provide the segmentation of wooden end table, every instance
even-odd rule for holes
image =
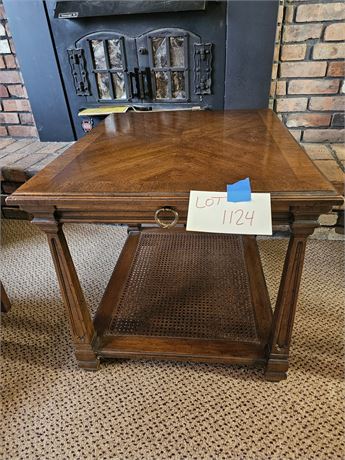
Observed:
[[[265,379],[278,381],[286,377],[290,344],[307,237],[313,232],[320,214],[343,202],[332,186],[318,170],[271,110],[244,111],[193,111],[134,113],[112,115],[14,193],[7,201],[34,215],[33,222],[46,232],[70,323],[77,361],[80,367],[91,370],[98,368],[100,358],[150,358],[245,364],[265,367]],[[155,211],[168,206],[178,213],[180,224],[185,224],[190,190],[226,191],[226,185],[248,176],[251,180],[253,192],[271,192],[273,225],[290,225],[291,233],[275,309],[271,309],[255,238],[248,236],[209,234],[187,232],[182,228],[167,229],[155,228],[143,229],[141,224],[155,224]],[[129,235],[94,320],[90,316],[62,228],[64,223],[120,223],[129,225]]]

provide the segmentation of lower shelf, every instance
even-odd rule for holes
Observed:
[[[130,233],[95,317],[95,326],[98,337],[98,352],[101,356],[116,357],[143,357],[239,363],[261,363],[265,357],[265,350],[272,318],[272,314],[255,237],[186,232],[182,229],[166,230],[153,230]]]

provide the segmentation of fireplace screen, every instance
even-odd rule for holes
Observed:
[[[90,40],[91,51],[92,55],[93,71],[96,81],[99,100],[127,100],[127,90],[125,82],[125,76],[124,72],[125,68],[124,57],[124,50],[122,38],[117,39],[103,40]]]
[[[188,35],[183,36],[150,37],[150,47],[152,58],[151,64],[154,72],[154,79],[156,99],[171,99],[184,100],[188,99],[185,82],[188,77]]]
[[[177,28],[152,31],[139,37],[135,38],[110,32],[98,32],[85,37],[76,43],[76,48],[68,50],[71,68],[77,95],[87,96],[87,101],[101,103],[130,101],[135,102],[192,102],[197,101],[200,94],[210,94],[211,88],[211,44],[200,44],[200,37],[190,32]],[[200,54],[200,47],[208,48],[209,53]],[[193,81],[195,85],[192,95],[190,89]],[[204,93],[199,88],[204,88]]]

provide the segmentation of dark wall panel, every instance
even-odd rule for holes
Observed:
[[[227,45],[225,99],[225,108],[230,109],[261,108],[267,107],[271,77],[278,8],[279,4],[278,0],[258,1],[232,1],[228,1],[227,19]]]
[[[3,0],[10,27],[12,33],[21,70],[41,141],[67,141],[74,140],[74,135],[67,104],[53,46],[43,1],[39,0]]]

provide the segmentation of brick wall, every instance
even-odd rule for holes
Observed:
[[[22,79],[18,62],[16,58],[14,46],[8,26],[3,6],[0,0],[0,136],[25,137],[36,137],[38,136],[29,101]]]
[[[297,140],[309,143],[340,142],[344,141],[344,131],[345,87],[344,83],[345,33],[345,3],[326,1],[322,2],[313,0],[285,0],[280,6],[272,79],[271,94],[271,105],[285,123]]]

